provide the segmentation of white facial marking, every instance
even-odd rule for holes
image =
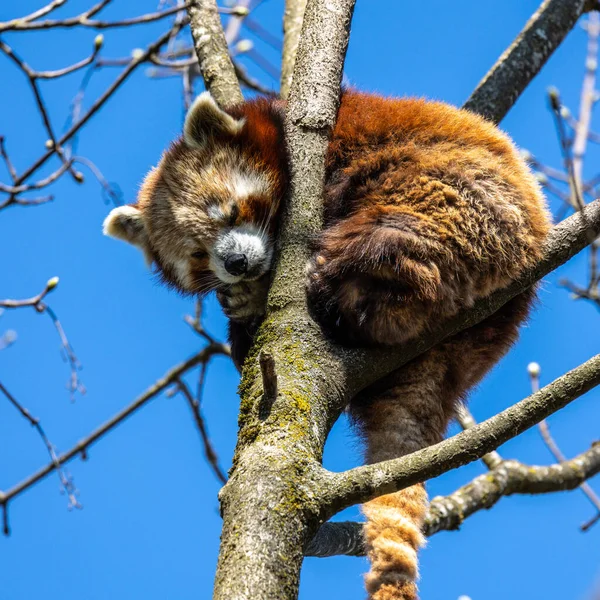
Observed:
[[[236,199],[242,199],[254,194],[261,195],[268,195],[270,191],[270,186],[266,177],[259,173],[236,172],[232,178],[232,192]]]
[[[184,289],[190,289],[190,276],[189,265],[186,260],[177,260],[171,263],[172,268],[179,283]]]
[[[234,254],[245,254],[248,263],[247,274],[247,279],[256,279],[268,271],[270,267],[273,253],[267,236],[254,226],[250,225],[244,225],[227,231],[220,235],[213,247],[210,256],[209,267],[223,283],[236,283],[246,278],[246,274],[238,276],[231,275],[225,268],[225,262],[228,257]]]

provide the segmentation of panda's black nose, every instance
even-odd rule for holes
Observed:
[[[244,274],[247,270],[248,264],[247,258],[245,254],[233,254],[228,256],[224,264],[226,271],[232,275],[237,276]]]

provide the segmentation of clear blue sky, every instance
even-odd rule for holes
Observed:
[[[10,504],[11,538],[0,538],[0,600],[29,600],[33,598],[184,600],[210,597],[221,529],[216,496],[219,486],[202,457],[199,437],[182,398],[159,397],[90,450],[88,462],[75,461],[68,466],[81,493],[84,510],[68,512],[55,475],[48,478]],[[101,223],[108,211],[96,182],[90,175],[81,187],[64,177],[54,188],[55,203],[32,209],[13,209],[0,213],[0,297],[27,297],[39,291],[50,276],[60,275],[60,284],[48,300],[58,313],[83,364],[82,378],[89,392],[71,405],[65,386],[69,373],[58,352],[58,339],[47,317],[29,310],[6,312],[0,319],[0,332],[13,328],[19,335],[16,345],[0,353],[0,380],[41,420],[51,438],[63,451],[129,402],[171,367],[199,349],[199,340],[181,320],[193,304],[158,286],[147,272],[140,254],[121,243],[101,237]],[[585,535],[577,527],[594,512],[580,491],[532,498],[514,496],[467,520],[461,531],[436,534],[422,554],[422,598],[454,600],[464,593],[474,600],[588,598],[600,574],[600,525]],[[538,0],[396,2],[358,0],[346,66],[348,81],[360,88],[391,95],[419,95],[461,104],[538,5]],[[528,394],[527,362],[541,362],[543,384],[597,353],[600,313],[588,304],[572,302],[556,282],[561,275],[584,282],[587,258],[581,255],[546,280],[538,308],[519,343],[472,396],[471,408],[478,419],[486,418]],[[178,79],[148,80],[141,71],[133,77],[79,136],[78,152],[94,161],[110,181],[117,182],[128,202],[133,200],[141,178],[182,126],[181,96]],[[583,70],[585,34],[576,28],[502,124],[518,144],[556,167],[561,160],[544,94],[548,85],[558,85],[566,102],[575,109]],[[4,93],[0,94],[0,130],[20,171],[41,153],[45,139],[26,81],[4,57],[0,57]],[[0,489],[6,489],[47,462],[45,451],[35,433],[7,403],[0,400]],[[228,467],[236,438],[237,374],[228,362],[219,359],[210,368],[203,407],[211,434],[223,463]],[[361,576],[368,566],[361,558],[307,559],[302,574],[300,598],[363,599]],[[95,31],[62,31],[4,36],[36,69],[58,68],[83,57],[91,47]],[[567,456],[583,451],[599,435],[600,391],[585,396],[551,419],[552,430]],[[360,449],[343,421],[334,430],[325,455],[325,466],[338,471],[359,463]],[[158,24],[107,33],[104,56],[117,57],[152,40],[163,28]],[[62,126],[81,73],[43,87],[55,123]],[[540,465],[551,461],[535,429],[502,447],[502,454]],[[484,470],[478,462],[429,483],[430,495],[447,494]],[[283,0],[267,0],[256,14],[266,28],[279,35]],[[122,18],[154,10],[155,0],[116,2],[105,15]],[[0,20],[26,13],[42,5],[35,0],[0,5]],[[211,331],[224,335],[224,321],[213,298],[207,302],[206,323]],[[92,78],[88,99],[98,94],[116,73],[107,69]],[[72,14],[90,5],[89,0],[72,0],[56,14]],[[595,148],[589,154],[587,175],[593,175],[599,154]],[[357,508],[339,517],[358,518]]]

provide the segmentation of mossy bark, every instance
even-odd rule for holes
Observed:
[[[258,333],[253,350],[245,363],[240,388],[241,403],[238,438],[231,478],[220,495],[224,522],[214,598],[219,600],[268,598],[289,600],[296,599],[304,547],[327,516],[322,513],[327,497],[327,483],[320,463],[327,434],[343,407],[347,397],[345,364],[340,354],[308,316],[304,287],[304,269],[309,256],[310,242],[321,229],[325,153],[338,108],[340,84],[354,0],[310,0],[306,10],[289,103],[286,130],[292,187],[283,218],[278,259],[268,301],[267,316]],[[274,399],[265,394],[262,381],[258,354],[262,351],[269,354],[277,375],[277,394]]]

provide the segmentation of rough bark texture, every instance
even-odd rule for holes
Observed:
[[[207,89],[219,105],[224,108],[243,102],[243,98],[234,68],[230,58],[227,44],[215,0],[196,0],[188,5],[188,11],[194,46],[198,59],[201,72]]]
[[[477,459],[549,416],[600,383],[600,353],[532,395],[491,418],[444,441],[401,458],[355,468],[332,477],[332,488],[331,501],[336,512],[354,504],[366,502],[371,499],[435,477],[450,469],[458,467]]]
[[[458,407],[456,417],[457,422],[458,422],[463,430],[469,429],[475,426],[477,423],[464,404]],[[502,458],[497,451],[492,451],[482,457],[482,460],[487,467],[491,470],[497,466],[502,462]]]
[[[255,347],[271,355],[277,376],[277,397],[264,402],[258,354],[252,354],[246,362],[241,385],[240,429],[231,478],[220,495],[224,521],[214,597],[219,600],[270,598],[284,600],[296,598],[304,545],[314,534],[321,521],[323,483],[319,463],[327,434],[343,403],[346,394],[332,382],[344,382],[343,365],[307,314],[304,290],[304,266],[308,257],[308,242],[321,227],[321,200],[325,152],[337,110],[342,69],[354,0],[311,0],[307,6],[290,99],[287,129],[292,177],[291,194],[283,220],[278,261],[273,285],[269,296],[267,317],[258,334]]]
[[[292,82],[292,77],[302,25],[307,0],[286,0],[283,22],[284,39],[283,44],[281,70],[281,77],[280,96],[285,99],[288,97]]]
[[[570,460],[549,466],[534,466],[526,465],[514,460],[507,460],[491,471],[481,475],[465,486],[460,488],[447,497],[437,497],[432,500],[424,528],[426,535],[430,536],[442,530],[455,530],[460,527],[465,518],[482,509],[489,509],[504,496],[519,494],[539,494],[576,489],[582,482],[600,472],[600,445],[596,444],[589,450]]]
[[[502,497],[518,494],[541,494],[575,489],[584,481],[600,472],[600,444],[595,444],[591,449],[572,459],[559,464],[548,466],[529,466],[514,460],[503,461],[491,470],[479,476],[469,483],[447,496],[432,498],[424,525],[424,534],[430,536],[440,531],[458,529],[467,517],[483,509],[488,509],[495,505]],[[364,524],[356,522],[336,522],[324,524],[306,548],[306,556],[317,557],[328,557],[337,555],[360,556],[366,554],[362,530]]]
[[[494,66],[483,79],[463,107],[478,113],[495,122],[500,122],[525,88],[541,69],[549,57],[562,41],[585,10],[590,10],[590,2],[585,0],[545,0],[540,6],[511,45],[500,57]]]

